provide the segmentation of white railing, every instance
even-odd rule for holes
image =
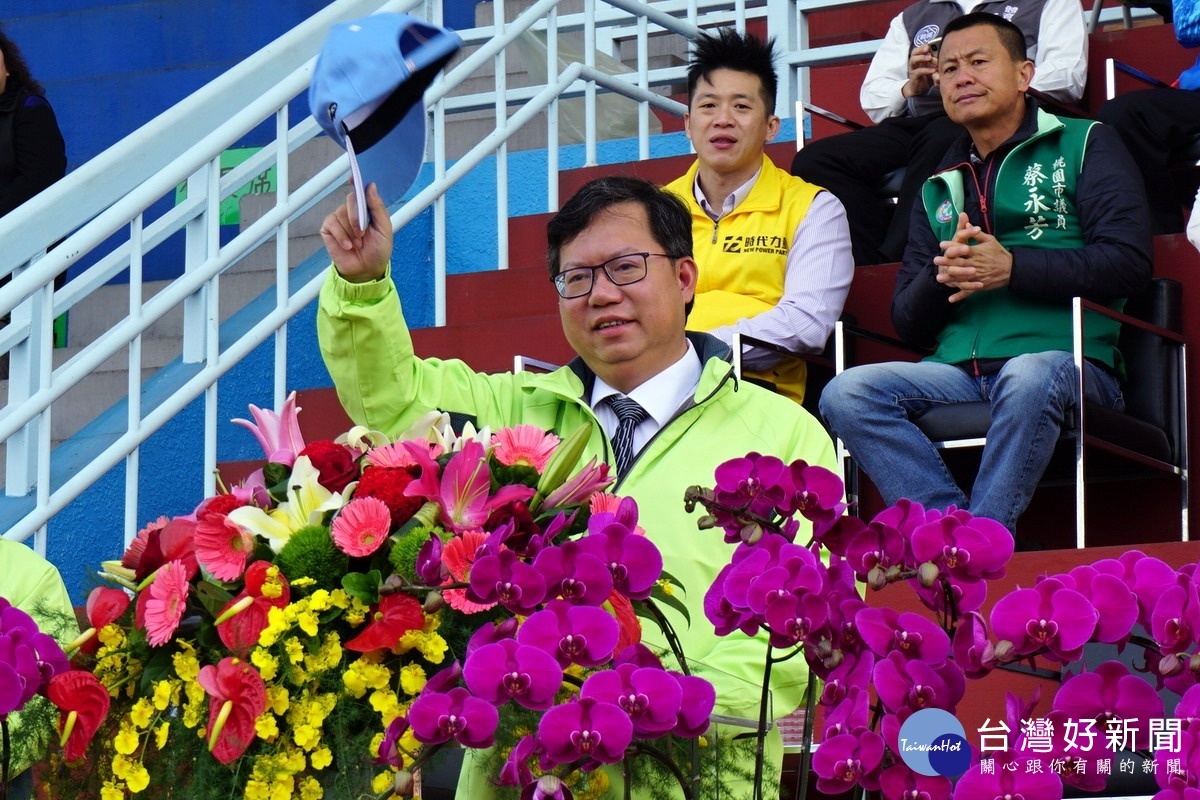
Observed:
[[[341,156],[302,184],[289,176],[290,157],[320,133],[313,119],[292,120],[289,105],[307,89],[314,57],[331,24],[381,10],[412,12],[440,21],[439,0],[339,0],[1,220],[0,276],[11,276],[0,289],[0,315],[10,315],[0,331],[0,352],[11,355],[8,401],[0,411],[0,440],[6,443],[5,488],[0,515],[7,539],[28,539],[45,553],[47,522],[108,471],[125,462],[124,533],[128,539],[137,528],[142,444],[196,398],[203,398],[204,493],[212,493],[217,452],[219,378],[259,345],[273,338],[272,401],[280,408],[288,389],[286,321],[314,300],[326,265],[318,253],[294,268],[288,229],[294,221],[344,185],[349,168]],[[648,158],[652,109],[680,115],[684,107],[662,93],[685,82],[684,67],[650,68],[650,43],[656,36],[680,35],[679,55],[700,28],[764,18],[784,57],[778,109],[786,117],[805,91],[807,67],[871,54],[873,42],[808,49],[806,14],[834,5],[828,0],[586,0],[570,14],[556,0],[539,0],[510,21],[503,0],[496,0],[494,24],[463,32],[468,55],[430,88],[432,180],[393,213],[397,227],[433,208],[434,319],[445,320],[446,191],[486,159],[495,157],[499,268],[506,266],[509,205],[508,139],[525,124],[547,116],[547,210],[558,209],[559,102],[582,96],[585,109],[585,161],[597,159],[597,94],[617,92],[638,102],[639,157]],[[113,357],[129,362],[127,398],[69,447],[51,448],[51,422],[57,401]],[[57,367],[53,361],[51,323],[128,270],[128,314]],[[273,246],[274,288],[253,302],[251,321],[222,325],[220,279],[249,254]],[[275,201],[263,215],[227,242],[220,241],[219,203],[272,165],[277,171]],[[506,48],[529,30],[546,37],[546,82],[514,88],[506,82]],[[143,340],[178,307],[182,307],[180,357],[143,382]],[[141,276],[147,256],[183,236],[183,272],[150,298]],[[447,159],[447,137],[456,117],[484,110],[494,112],[494,129],[459,159]],[[274,142],[225,175],[220,172],[220,154],[265,121],[274,126]],[[595,67],[595,53],[615,54],[623,42],[634,42],[634,71],[613,76]],[[584,61],[559,69],[560,36],[582,34]],[[496,78],[487,92],[467,93],[459,87],[488,64]],[[153,211],[186,180],[187,198],[156,216]],[[82,261],[87,267],[56,291],[54,279]],[[46,243],[62,242],[45,254]]]

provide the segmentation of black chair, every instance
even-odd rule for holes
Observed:
[[[1125,360],[1127,375],[1124,391],[1126,409],[1122,412],[1083,402],[1061,432],[1060,447],[1074,448],[1076,500],[1076,547],[1085,547],[1085,508],[1087,477],[1087,455],[1089,448],[1104,451],[1147,469],[1178,476],[1181,483],[1181,540],[1188,541],[1188,477],[1186,373],[1186,343],[1181,335],[1182,284],[1171,279],[1155,278],[1144,292],[1128,300],[1123,314],[1078,297],[1073,300],[1074,355],[1079,377],[1079,397],[1085,397],[1082,346],[1086,318],[1095,313],[1121,322],[1119,346]],[[991,421],[988,401],[932,407],[911,419],[940,451],[983,447]],[[903,342],[840,324],[835,333],[838,353],[847,352],[846,336],[852,335],[907,349]],[[839,451],[845,460],[848,486],[857,486],[856,464],[839,440]],[[848,367],[843,359],[838,359],[838,374]]]

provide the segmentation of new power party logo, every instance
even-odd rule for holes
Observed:
[[[899,750],[902,759],[907,766],[921,775],[934,776],[956,777],[966,772],[970,765],[972,752],[966,740],[963,725],[950,713],[941,709],[922,709],[911,715],[902,725],[899,734]]]

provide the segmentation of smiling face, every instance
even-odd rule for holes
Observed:
[[[728,69],[716,69],[698,80],[684,120],[686,133],[695,148],[702,167],[713,171],[722,176],[743,182],[753,176],[761,166],[764,145],[778,134],[780,121],[766,105],[761,79],[756,74]]]
[[[686,350],[684,305],[693,298],[697,272],[696,263],[690,258],[669,259],[661,256],[650,256],[646,278],[636,283],[616,287],[601,270],[597,271],[592,291],[586,296],[558,301],[564,333],[572,347],[602,380],[626,394],[680,359]],[[652,236],[645,207],[635,202],[621,202],[598,213],[581,233],[561,248],[561,269],[597,265],[623,254],[644,252],[663,253],[665,248]]]
[[[1017,131],[1024,116],[1025,109],[1024,98],[1035,70],[1031,61],[1016,61],[1004,45],[996,29],[986,25],[977,25],[947,34],[939,51],[939,84],[945,110],[952,120],[967,128],[979,147],[981,138],[990,145],[989,151]]]

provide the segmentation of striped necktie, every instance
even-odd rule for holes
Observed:
[[[638,425],[649,416],[647,411],[635,401],[623,395],[615,394],[605,399],[614,411],[619,421],[613,437],[613,442],[616,458],[618,476],[622,477],[626,474],[634,459],[633,434]]]

